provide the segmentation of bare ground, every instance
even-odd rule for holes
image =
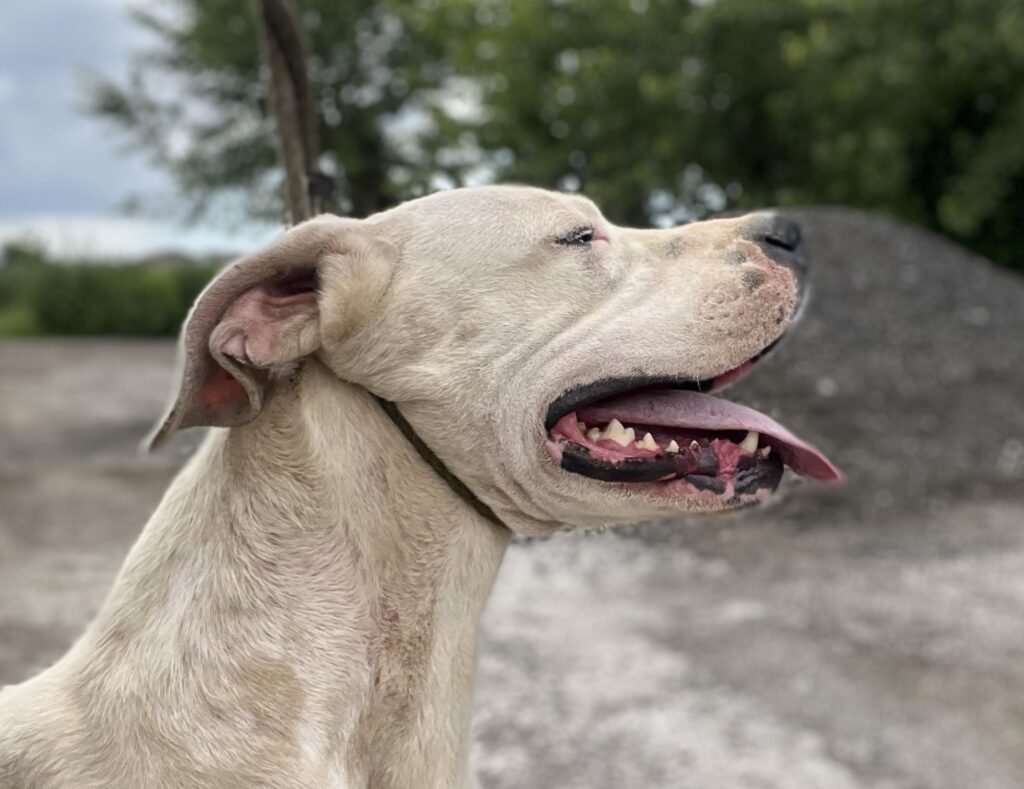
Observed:
[[[1024,786],[1024,308],[1024,284],[937,239],[893,223],[842,211],[817,210],[803,215],[816,261],[816,297],[804,323],[782,352],[734,395],[764,408],[828,449],[851,478],[841,491],[792,484],[775,506],[737,516],[519,543],[512,547],[484,620],[477,699],[475,762],[483,787],[608,787],[1006,789]],[[164,404],[172,366],[172,343],[101,341],[0,342],[0,683],[19,681],[47,665],[64,651],[97,609],[125,553],[196,437],[187,435],[162,454],[140,457],[134,448]]]

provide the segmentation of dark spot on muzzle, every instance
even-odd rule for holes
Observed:
[[[745,251],[736,249],[738,250],[730,250],[725,254],[724,261],[727,265],[741,265],[749,261],[749,257]]]
[[[665,244],[664,251],[665,256],[671,259],[678,259],[682,256],[686,246],[681,238],[676,237],[672,239]]]
[[[742,272],[740,278],[741,283],[743,287],[747,292],[752,293],[760,287],[765,282],[763,273],[755,269],[750,269]]]

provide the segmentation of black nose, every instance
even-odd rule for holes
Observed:
[[[791,253],[796,253],[800,248],[802,241],[802,236],[799,224],[792,220],[782,217],[775,217],[762,237],[763,244]]]
[[[808,266],[803,253],[802,236],[800,225],[792,219],[780,215],[770,214],[753,229],[753,240],[760,245],[766,254],[778,263],[792,269],[799,279],[803,280]]]

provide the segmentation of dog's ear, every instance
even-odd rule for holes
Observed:
[[[176,430],[197,426],[233,427],[252,421],[264,407],[271,381],[293,369],[296,363],[321,348],[321,306],[326,292],[345,315],[331,315],[331,330],[340,322],[349,325],[363,317],[388,285],[393,247],[359,232],[356,221],[322,216],[291,229],[266,250],[227,266],[202,292],[188,316],[180,338],[179,359],[180,381],[177,393],[164,419],[145,442],[154,449]]]

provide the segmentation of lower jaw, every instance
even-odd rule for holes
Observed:
[[[716,478],[695,482],[685,478],[659,483],[641,483],[635,486],[643,489],[646,494],[659,499],[692,502],[709,511],[714,511],[756,505],[769,499],[775,493],[775,487],[763,487],[747,492],[736,492],[734,482],[728,479]],[[630,487],[627,482],[623,487]]]
[[[716,488],[720,488],[721,492],[709,489],[702,489],[683,478],[667,482],[653,483],[605,483],[630,496],[638,495],[659,505],[659,509],[667,505],[677,508],[684,512],[709,513],[720,512],[758,505],[770,499],[774,493],[774,489],[763,488],[747,493],[736,493],[731,481],[716,480]]]
[[[781,480],[783,469],[780,463],[768,477],[753,479],[743,478],[739,480],[741,489],[737,492],[737,480],[730,476],[716,475],[712,476],[696,474],[655,481],[640,481],[604,480],[584,473],[569,472],[611,487],[631,496],[638,495],[663,503],[681,505],[684,510],[712,513],[755,505],[770,499]],[[555,441],[549,440],[546,447],[551,459],[561,467],[564,446]]]

